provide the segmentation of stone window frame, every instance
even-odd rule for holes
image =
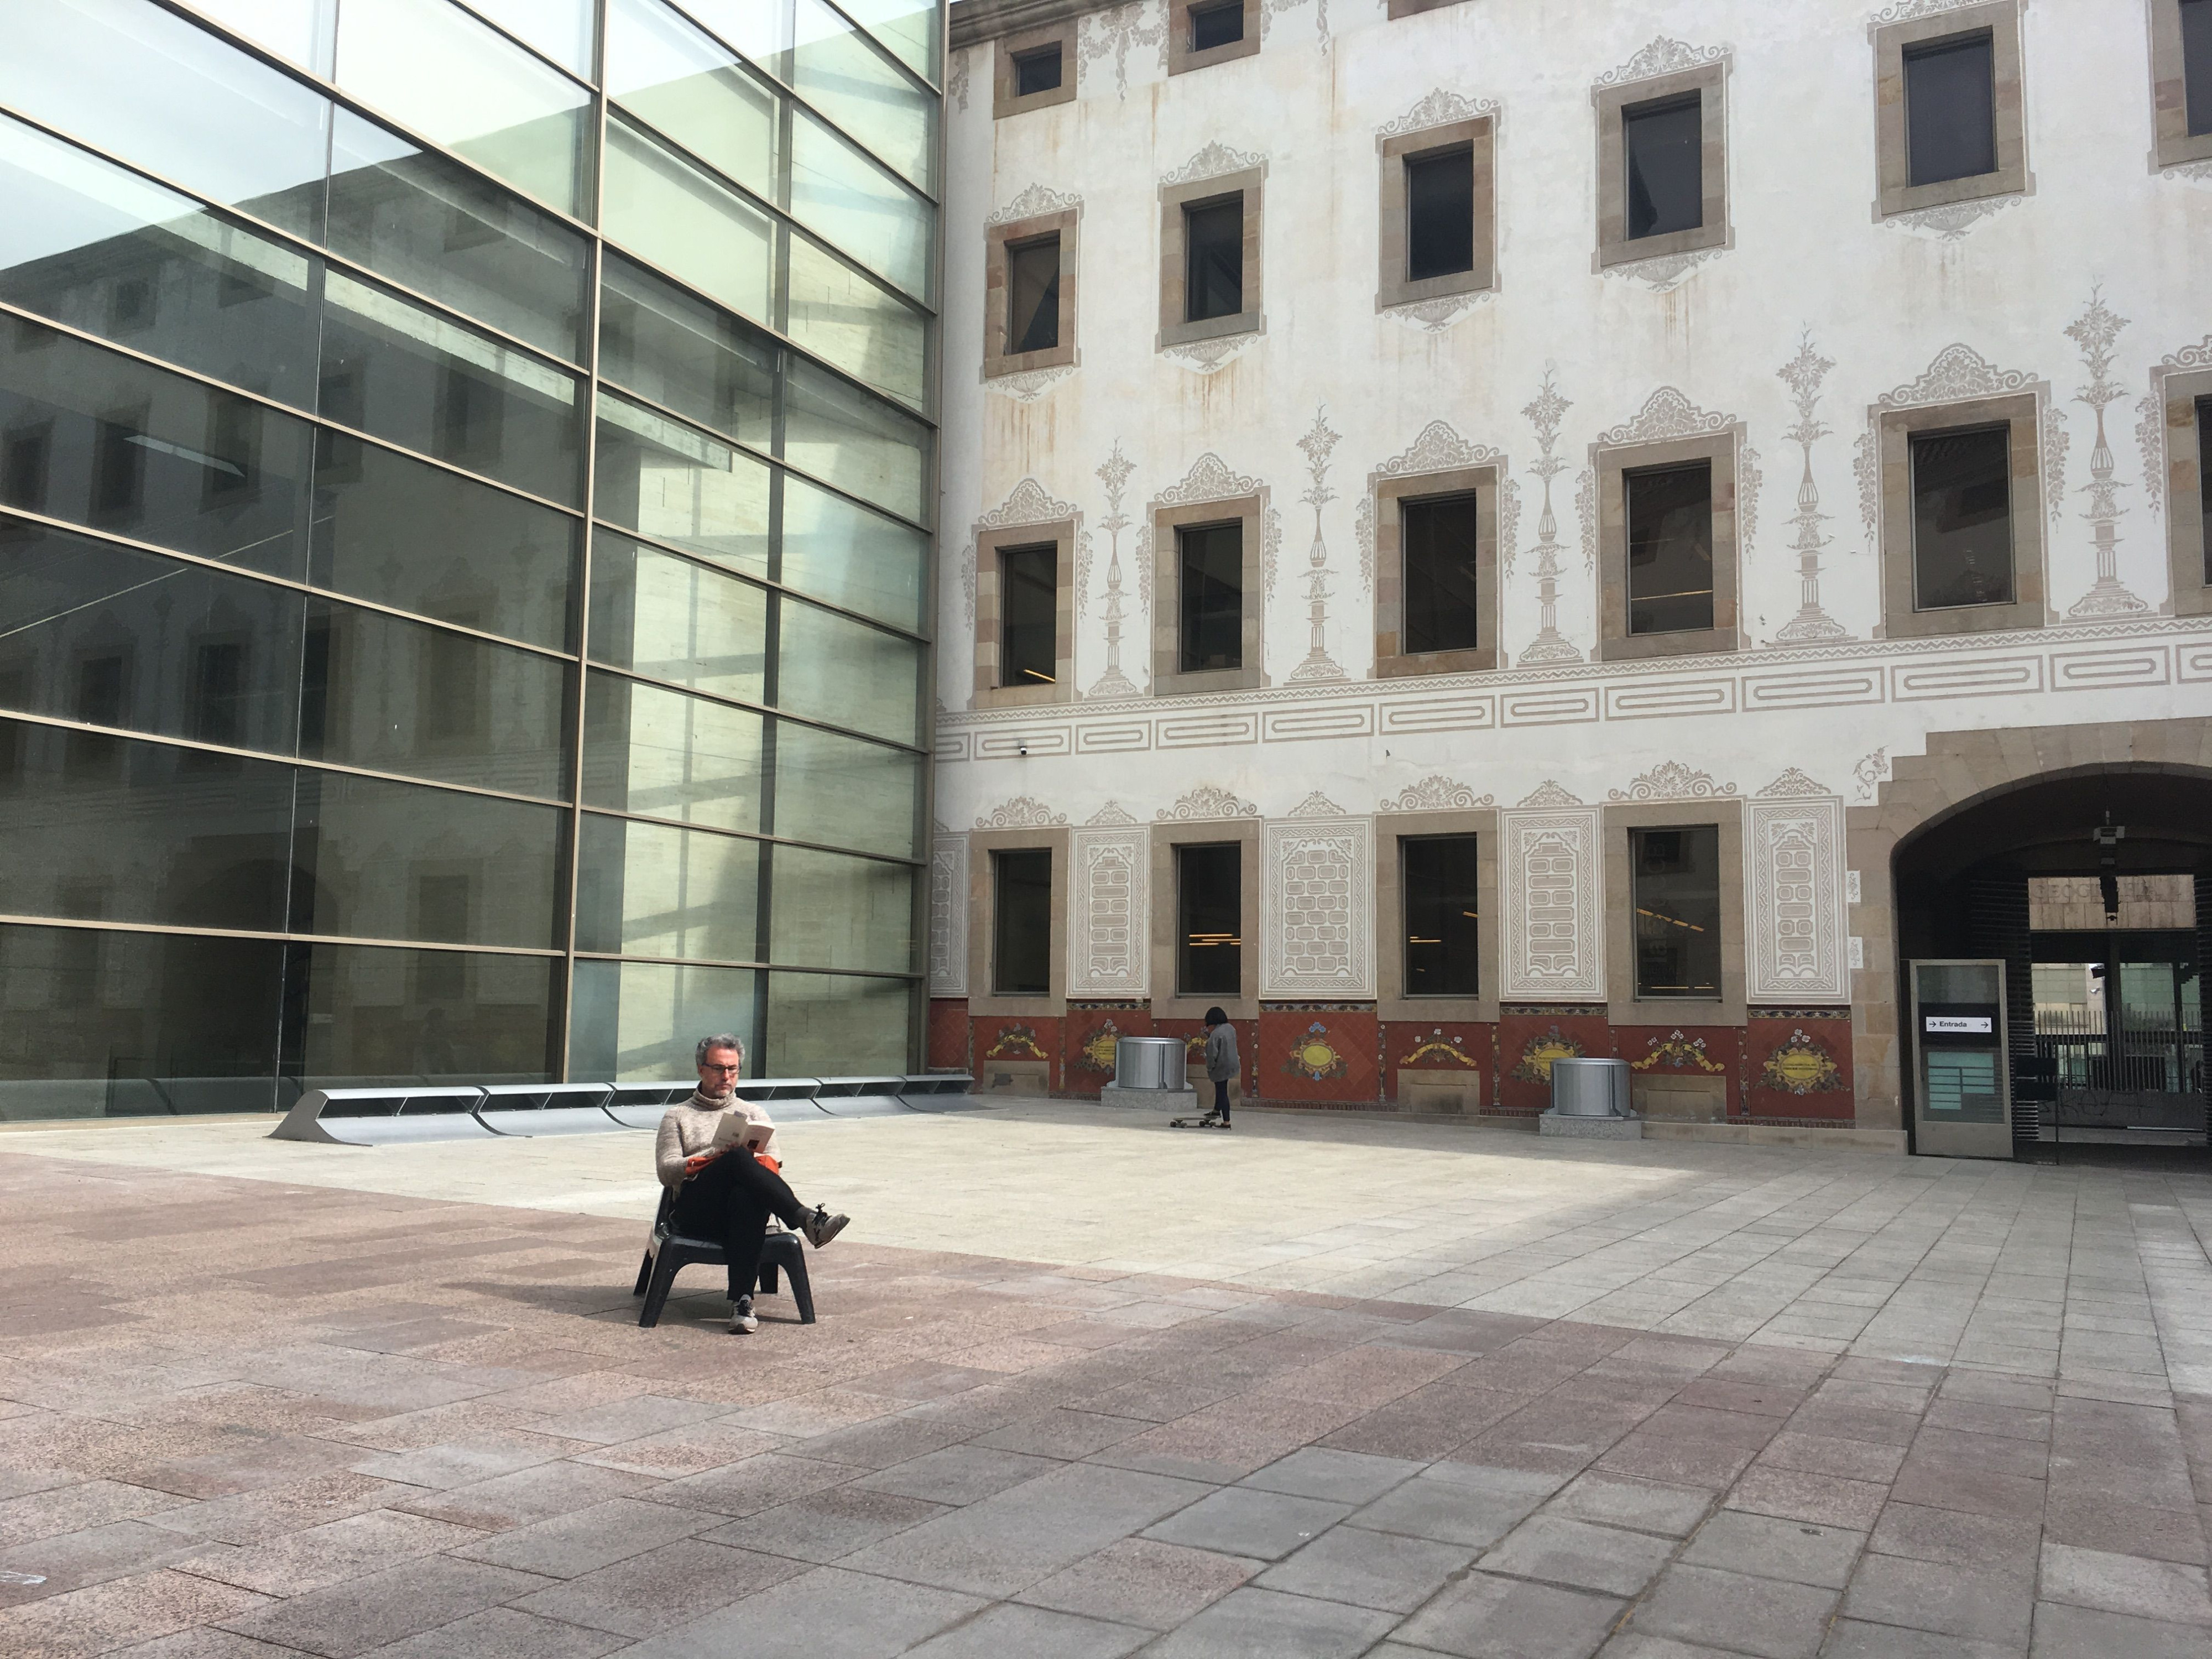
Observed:
[[[1152,609],[1152,690],[1154,696],[1177,696],[1256,689],[1270,684],[1264,665],[1266,492],[1262,490],[1243,496],[1170,506],[1155,502],[1152,508],[1154,604]],[[1177,529],[1237,522],[1242,526],[1243,615],[1243,665],[1236,670],[1180,671],[1180,550]]]
[[[1200,52],[1190,49],[1192,10],[1210,9],[1216,0],[1167,0],[1168,58],[1167,74],[1171,77],[1259,53],[1266,0],[1242,0],[1243,33],[1239,40]]]
[[[990,226],[986,229],[982,378],[986,380],[1048,368],[1076,366],[1081,362],[1076,342],[1077,299],[1080,209],[1073,208]],[[1058,343],[1053,347],[1024,353],[1007,351],[1010,250],[1047,236],[1059,238]]]
[[[2185,63],[2180,23],[2180,0],[2148,0],[2154,143],[2149,164],[2152,173],[2212,159],[2212,131],[2190,136],[2185,93]]]
[[[1380,678],[1493,671],[1498,665],[1498,615],[1500,590],[1498,566],[1498,499],[1502,468],[1493,463],[1446,471],[1379,477],[1374,484],[1376,562],[1375,635],[1375,675]],[[1403,596],[1402,505],[1407,501],[1468,495],[1476,497],[1478,642],[1474,648],[1410,654],[1401,650]]]
[[[1730,58],[1723,56],[1698,66],[1624,83],[1600,86],[1591,91],[1597,127],[1596,246],[1592,260],[1593,271],[1644,260],[1734,246],[1733,228],[1729,219],[1727,89]],[[1632,107],[1677,97],[1695,91],[1700,95],[1702,225],[1691,229],[1632,240],[1626,234],[1625,112]]]
[[[1376,310],[1464,294],[1494,291],[1497,286],[1495,117],[1484,116],[1376,139],[1379,169],[1379,260]],[[1472,150],[1474,264],[1470,270],[1413,281],[1406,275],[1410,229],[1406,185],[1406,162],[1418,156],[1465,148]]]
[[[2203,508],[2199,422],[2198,399],[2212,396],[2212,367],[2193,371],[2162,371],[2153,404],[2161,406],[2169,564],[2172,611],[2176,616],[2212,615],[2212,583],[2207,580],[2206,561],[2212,550],[2207,547]]]
[[[1070,830],[1064,825],[1000,830],[977,830],[969,835],[969,873],[968,1009],[971,1016],[1006,1016],[1044,1018],[1061,1017],[1066,1000],[1067,888],[1070,866]],[[1048,994],[1044,997],[998,995],[994,992],[993,960],[996,922],[995,862],[992,855],[997,852],[1046,848],[1053,852],[1051,936],[1048,944]]]
[[[1078,19],[1072,15],[1062,21],[999,37],[996,42],[994,70],[993,117],[996,120],[1073,101],[1077,97]],[[1016,92],[1016,59],[1039,48],[1056,44],[1060,47],[1061,85],[1048,91],[1023,96]]]
[[[1393,21],[1420,15],[1463,3],[1465,0],[1388,0],[1387,20]]]
[[[1966,201],[2034,192],[2027,158],[2020,0],[1983,0],[1977,3],[1905,21],[1869,27],[1875,60],[1877,186],[1875,220]],[[1911,185],[1905,74],[1906,48],[1987,30],[1993,42],[1994,118],[1997,167],[1995,172],[1920,186]]]
[[[1261,250],[1265,166],[1187,182],[1160,185],[1161,225],[1160,322],[1156,349],[1242,334],[1264,332]],[[1185,319],[1188,255],[1185,210],[1232,198],[1241,196],[1243,214],[1243,308],[1237,314],[1193,322]]]
[[[1598,660],[1618,661],[1732,652],[1740,648],[1741,534],[1738,511],[1741,423],[1733,423],[1711,433],[1691,437],[1590,447],[1596,484],[1600,592]],[[1628,633],[1626,473],[1699,461],[1711,463],[1714,625],[1712,629],[1636,635]]]
[[[1381,813],[1376,818],[1377,839],[1376,915],[1378,1017],[1384,1021],[1494,1023],[1498,1017],[1498,988],[1501,979],[1498,811],[1487,808]],[[1477,836],[1478,948],[1478,991],[1475,997],[1410,996],[1406,993],[1401,841],[1466,835]]]
[[[1747,1021],[1746,891],[1743,802],[1734,796],[1716,795],[1686,800],[1609,803],[1603,809],[1607,994],[1608,1021],[1614,1026],[1656,1027],[1697,1025],[1743,1026]],[[1630,856],[1630,830],[1714,825],[1718,828],[1718,893],[1721,914],[1721,995],[1716,999],[1637,997],[1633,881]]]
[[[977,708],[1023,707],[1073,702],[1074,606],[1077,525],[1072,518],[1045,523],[1001,527],[980,533],[976,544],[976,606],[973,646],[974,678],[973,706]],[[1003,617],[1000,587],[1001,554],[1009,550],[1049,544],[1056,546],[1054,627],[1055,683],[1048,686],[1003,686],[998,684]]]
[[[1208,1006],[1220,1006],[1232,1020],[1256,1020],[1259,1017],[1261,821],[1256,817],[1216,820],[1177,820],[1151,826],[1152,1015],[1154,1020],[1200,1020]],[[1241,934],[1239,991],[1236,998],[1182,995],[1177,988],[1177,885],[1174,848],[1178,847],[1231,843],[1240,846],[1239,926]]]
[[[1882,613],[1881,638],[1927,637],[2045,627],[2049,619],[2044,493],[2041,472],[2041,398],[2036,392],[1881,411],[1876,425]],[[2009,604],[1917,610],[1914,607],[1913,505],[1909,439],[1913,434],[2002,424],[2009,428],[2014,600]]]

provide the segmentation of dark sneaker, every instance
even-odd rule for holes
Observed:
[[[825,1246],[849,1224],[849,1217],[842,1214],[833,1215],[818,1206],[805,1218],[800,1230],[813,1247],[818,1249]]]
[[[752,1297],[749,1295],[737,1298],[733,1303],[729,1328],[732,1334],[751,1334],[758,1330],[760,1322],[752,1310]]]

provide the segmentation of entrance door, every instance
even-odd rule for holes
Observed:
[[[2056,1085],[2055,1102],[2043,1138],[2063,1144],[2203,1145],[2205,1137],[2203,1019],[2193,931],[2113,930],[2102,936],[2085,933],[2039,933],[2034,938],[2035,1044]]]

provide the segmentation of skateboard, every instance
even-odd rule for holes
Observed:
[[[1170,1119],[1169,1127],[1176,1128],[1189,1127],[1231,1129],[1231,1121],[1222,1120],[1217,1113],[1209,1112],[1201,1116],[1187,1116]]]

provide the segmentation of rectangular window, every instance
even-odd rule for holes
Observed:
[[[1180,672],[1236,670],[1243,667],[1243,526],[1234,522],[1222,525],[1184,527],[1176,530],[1180,583]]]
[[[1186,248],[1185,321],[1196,322],[1237,315],[1243,310],[1243,207],[1242,195],[1184,208]]]
[[[189,726],[193,737],[206,742],[236,747],[246,734],[252,691],[248,678],[248,644],[241,640],[200,642],[194,650],[189,698],[190,707]]]
[[[1477,836],[1470,835],[1403,839],[1401,843],[1406,929],[1405,995],[1472,998],[1479,994],[1478,945]]]
[[[1702,94],[1694,93],[1626,107],[1622,114],[1627,239],[1633,240],[1698,228],[1703,225]]]
[[[1626,512],[1628,632],[1631,635],[1709,630],[1715,627],[1711,464],[1700,462],[1690,465],[1650,469],[1624,474]]]
[[[1062,84],[1062,48],[1056,41],[1048,46],[1015,55],[1014,91],[1017,97],[1026,97],[1059,89]]]
[[[1050,994],[1052,896],[1052,854],[1049,848],[1000,851],[993,853],[994,904],[993,994],[1001,996],[1045,996]]]
[[[1636,997],[1717,999],[1721,963],[1718,827],[1710,826],[1630,830],[1636,948]]]
[[[1913,504],[1912,541],[1915,609],[1923,611],[1973,605],[2011,604],[2014,597],[2008,427],[2002,426],[1912,434],[1910,445]]]
[[[1010,356],[1049,349],[1059,346],[1060,240],[1056,234],[1007,248],[1007,350]]]
[[[2212,0],[2180,0],[2180,24],[2187,133],[2192,137],[2212,134]]]
[[[1006,550],[1000,556],[1001,639],[1000,684],[1009,689],[1056,683],[1057,545],[1047,544]]]
[[[2195,408],[2199,465],[2199,506],[2203,529],[2201,544],[2205,583],[2212,586],[2212,396],[2197,399]]]
[[[1177,940],[1176,958],[1177,994],[1190,997],[1237,997],[1241,988],[1241,846],[1234,842],[1176,847]]]
[[[1401,503],[1404,569],[1402,651],[1409,654],[1479,649],[1478,496],[1471,494],[1443,498],[1406,501]]]
[[[1916,187],[1993,173],[1997,167],[1995,107],[1995,49],[1992,33],[1987,31],[1908,48],[1903,57],[1906,95],[1906,135],[1911,185]]]
[[[1227,0],[1227,3],[1193,8],[1190,12],[1190,52],[1198,53],[1238,43],[1244,39],[1243,0]]]
[[[1474,173],[1473,148],[1468,146],[1405,158],[1407,222],[1407,280],[1415,282],[1473,270],[1474,263]]]

